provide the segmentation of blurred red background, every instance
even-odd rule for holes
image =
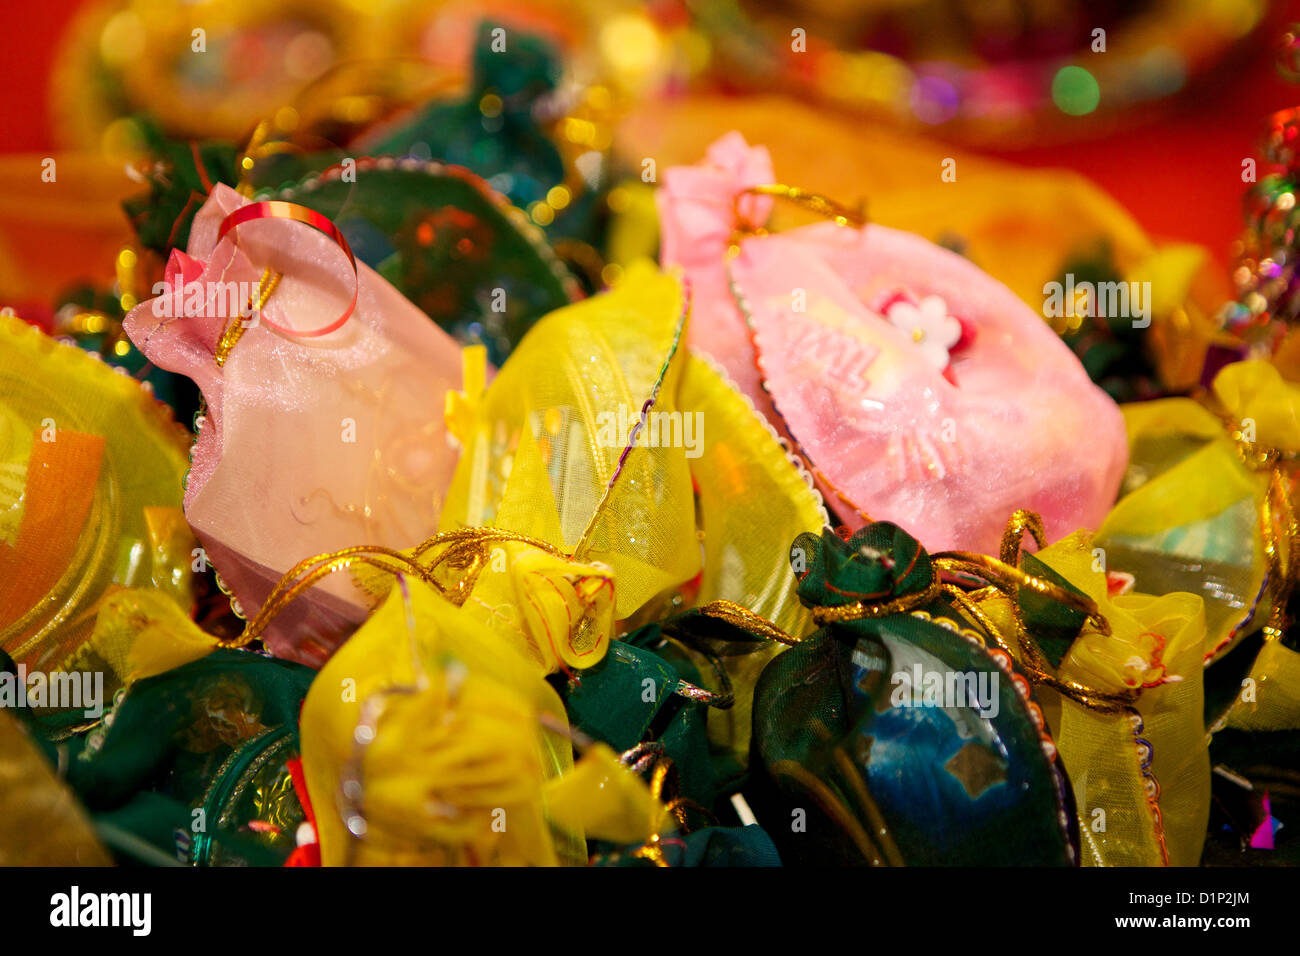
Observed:
[[[1257,154],[1263,119],[1269,112],[1300,103],[1300,86],[1283,82],[1274,69],[1271,47],[1287,23],[1300,18],[1300,0],[1287,0],[1273,4],[1267,25],[1257,31],[1248,47],[1213,79],[1158,118],[1100,139],[1068,145],[982,152],[1027,165],[1068,167],[1087,175],[1121,202],[1154,238],[1200,242],[1225,264],[1229,258],[1229,245],[1241,229],[1241,162]],[[8,11],[5,36],[6,94],[1,152],[43,152],[54,148],[48,104],[50,72],[62,32],[87,0],[43,0]]]

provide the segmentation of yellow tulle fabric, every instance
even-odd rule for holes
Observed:
[[[1106,575],[1089,533],[1078,532],[1042,550],[1035,556],[1091,598],[1111,627],[1109,636],[1088,625],[1071,646],[1057,669],[1057,677],[1109,694],[1141,689],[1132,707],[1115,710],[1091,708],[1041,684],[1035,690],[1074,788],[1084,865],[1127,866],[1196,865],[1200,857],[1209,810],[1210,770],[1203,716],[1204,603],[1199,596],[1189,593],[1108,595]],[[1007,599],[999,595],[982,600],[981,606],[1010,633],[1014,632]]]
[[[718,598],[737,602],[798,636],[813,629],[808,613],[796,599],[787,548],[799,533],[819,530],[828,521],[820,496],[775,432],[712,364],[673,343],[684,336],[683,311],[689,307],[679,281],[641,262],[612,291],[549,315],[528,335],[485,391],[482,355],[466,350],[466,391],[448,401],[448,426],[465,447],[443,511],[443,530],[486,526],[535,537],[571,557],[568,565],[525,544],[503,544],[491,567],[508,574],[482,573],[463,607],[489,625],[512,630],[546,670],[588,666],[602,655],[615,617],[629,627]],[[780,645],[763,645],[756,652],[724,661],[738,693],[735,707],[710,719],[711,736],[743,755],[748,749],[752,682]],[[658,430],[630,450],[618,479],[613,480],[628,434],[662,377],[644,432],[658,419]],[[582,620],[588,635],[565,639],[565,622]],[[532,551],[524,568],[517,558]]]
[[[1128,485],[1132,488],[1108,517],[1096,537],[1114,563],[1137,576],[1138,583],[1204,587],[1207,620],[1206,661],[1210,665],[1246,635],[1263,627],[1264,641],[1236,698],[1225,712],[1213,716],[1212,732],[1227,726],[1247,730],[1300,730],[1300,654],[1284,645],[1278,623],[1295,576],[1294,460],[1300,451],[1300,387],[1290,382],[1269,362],[1254,360],[1228,364],[1217,376],[1207,405],[1180,398],[1124,407],[1132,452]]]
[[[584,828],[607,839],[648,839],[657,816],[646,784],[607,754],[594,754],[593,764],[574,767],[564,708],[558,696],[516,644],[467,618],[436,590],[414,578],[395,586],[364,626],[332,657],[311,686],[301,714],[302,761],[316,818],[323,865],[552,865],[585,863]]]
[[[576,763],[573,771],[547,782],[546,794],[549,817],[555,826],[570,833],[583,833],[622,845],[645,845],[671,827],[670,816],[665,805],[655,798],[640,777],[628,771],[608,745],[597,743],[590,746]]]
[[[1226,713],[1216,722],[1215,731],[1224,727],[1248,731],[1261,731],[1300,730],[1300,654],[1284,645],[1277,638],[1266,638],[1239,693]]]
[[[1206,657],[1215,660],[1268,618],[1274,601],[1263,589],[1269,567],[1263,517],[1270,494],[1274,466],[1260,457],[1270,452],[1293,456],[1300,448],[1300,388],[1285,382],[1273,366],[1259,360],[1226,365],[1213,382],[1213,408],[1191,399],[1175,398],[1123,406],[1130,447],[1130,463],[1119,501],[1098,530],[1095,544],[1105,550],[1109,567],[1135,575],[1138,589],[1156,594],[1176,590],[1196,591],[1206,597]],[[1278,584],[1279,574],[1271,577],[1270,590]],[[1290,484],[1290,474],[1284,471],[1280,479]]]
[[[593,665],[603,658],[614,632],[614,580],[610,568],[596,564],[580,564],[516,542],[505,542],[501,547],[508,574],[489,572],[481,576],[478,585],[464,605],[464,612],[487,626],[506,628],[518,634],[522,645],[547,673],[562,669],[574,670]]]
[[[397,570],[413,573],[438,590],[465,619],[493,630],[518,650],[544,675],[563,670],[568,673],[600,662],[615,631],[613,574],[606,565],[578,563],[548,547],[539,539],[495,533],[487,529],[470,529],[441,535],[403,553],[410,562],[405,566],[377,565],[362,559],[348,566],[360,587],[381,599],[391,591]]]
[[[619,426],[636,420],[662,378],[655,412],[681,420],[676,393],[686,356],[673,342],[679,338],[686,302],[680,283],[645,266],[631,269],[625,280],[610,292],[557,311],[542,319],[522,342],[481,398],[466,394],[466,403],[477,411],[472,430],[448,419],[465,446],[442,511],[441,530],[481,526],[503,527],[538,537],[578,560],[605,564],[615,572],[617,616],[625,618],[653,597],[696,575],[700,565],[688,464],[682,447],[633,447],[614,482],[626,439]]]
[[[1286,381],[1273,365],[1260,359],[1234,363],[1224,367],[1216,377],[1213,384],[1214,392],[1234,422],[1254,421],[1256,427],[1253,442],[1261,446],[1290,453],[1300,452],[1300,386]]]
[[[820,494],[813,489],[811,478],[747,401],[708,360],[691,353],[679,396],[682,407],[701,414],[706,424],[701,456],[690,463],[697,490],[697,513],[703,548],[703,564],[698,589],[691,603],[700,605],[717,600],[732,601],[758,614],[788,634],[801,638],[816,629],[809,611],[796,599],[789,550],[798,534],[818,531],[829,523]],[[747,760],[751,728],[753,690],[763,666],[784,647],[765,641],[753,653],[722,659],[736,696],[732,708],[710,712],[708,726],[711,741],[730,748],[742,762]],[[706,661],[696,659],[702,672],[707,672]]]
[[[111,672],[118,685],[123,686],[160,674],[204,657],[218,646],[217,639],[204,631],[167,595],[157,591],[133,588],[116,591],[100,604],[91,636],[67,665],[67,669]]]
[[[662,414],[659,443],[634,447],[613,492],[602,502],[605,483],[595,476],[611,474],[626,438],[614,428],[615,441],[602,443],[602,414],[616,420],[622,402],[634,424],[656,370],[667,357],[674,324],[685,304],[678,279],[654,272],[645,262],[633,266],[612,292],[552,314],[527,339],[493,383],[478,420],[483,433],[509,436],[520,448],[496,507],[495,525],[536,535],[564,549],[574,544],[572,530],[586,526],[599,505],[591,546],[579,544],[579,554],[602,560],[616,570],[619,618],[625,619],[649,599],[700,574],[694,600],[734,599],[795,635],[810,631],[810,617],[795,597],[787,547],[800,532],[820,529],[828,518],[808,475],[769,425],[709,361],[682,348],[674,355],[650,415]],[[455,482],[483,470],[468,453],[462,460]],[[678,431],[675,416],[693,416],[694,432]],[[577,376],[556,383],[556,368]],[[490,492],[477,499],[493,505]],[[531,416],[532,430],[520,427]]]
[[[188,439],[169,413],[136,382],[71,345],[61,344],[15,318],[0,315],[0,560],[16,562],[22,573],[0,573],[0,645],[16,660],[51,670],[63,668],[92,633],[99,604],[120,587],[149,590],[187,611],[190,606],[194,540],[181,511],[182,482],[187,466]],[[49,578],[33,586],[33,575]],[[23,590],[38,586],[35,598]]]

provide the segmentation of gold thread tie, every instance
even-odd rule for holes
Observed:
[[[1295,462],[1298,454],[1245,439],[1246,425],[1228,415],[1220,414],[1229,438],[1242,462],[1250,471],[1268,473],[1268,486],[1260,504],[1258,516],[1266,568],[1267,595],[1272,606],[1268,618],[1262,629],[1266,640],[1278,640],[1284,635],[1289,622],[1286,607],[1295,584],[1294,558],[1297,538],[1300,533],[1290,491],[1291,481],[1286,468]],[[1207,663],[1220,648],[1215,647],[1206,653]]]
[[[760,195],[787,200],[832,221],[841,226],[864,227],[868,222],[865,210],[865,200],[859,202],[858,207],[850,207],[823,195],[796,187],[778,183],[771,183],[748,187],[741,190],[733,197],[733,213],[737,228],[732,240],[749,235],[763,235],[767,232],[762,226],[746,223],[740,211],[740,202],[745,195]]]
[[[274,618],[298,597],[329,575],[356,565],[365,565],[393,575],[405,574],[419,578],[457,606],[463,605],[482,571],[491,561],[491,545],[496,542],[512,541],[530,545],[557,557],[572,558],[548,543],[530,536],[493,528],[470,528],[436,534],[407,552],[378,546],[361,545],[315,555],[299,562],[281,577],[268,595],[258,612],[239,636],[221,642],[222,647],[242,647],[261,637]],[[459,574],[452,585],[443,584],[438,573],[444,566]],[[428,552],[436,548],[443,549],[429,560],[422,560]]]
[[[719,620],[768,640],[790,646],[800,643],[800,639],[794,637],[753,611],[733,602],[725,600],[717,600],[701,606],[695,609],[698,613]]]
[[[1017,567],[1024,534],[1028,531],[1032,536],[1039,550],[1048,546],[1044,525],[1040,515],[1026,509],[1017,509],[1010,517],[1001,542],[999,553],[1000,560],[1008,565]]]
[[[1104,692],[1055,675],[1025,622],[1017,601],[1022,587],[1085,614],[1086,623],[1105,636],[1112,632],[1109,622],[1091,598],[1024,571],[1009,562],[973,552],[949,551],[930,555],[934,573],[928,585],[919,592],[877,602],[859,601],[840,606],[811,608],[815,622],[822,624],[877,618],[911,612],[943,596],[990,634],[1001,650],[1018,659],[1028,677],[1093,710],[1106,713],[1118,712],[1132,705],[1141,694],[1141,687],[1117,693]],[[961,585],[941,580],[944,576],[982,581],[986,587],[1007,597],[1022,653],[1017,656],[1002,637],[1000,628]],[[1041,547],[1046,539],[1040,515],[1022,508],[1012,515],[1003,538],[1001,553],[1018,561],[1021,539],[1027,530]]]
[[[247,327],[246,322],[253,314],[261,312],[282,278],[282,274],[269,268],[264,269],[261,277],[251,295],[244,314],[236,315],[224,330],[215,351],[215,360],[218,367],[223,367],[234,347],[242,337]]]
[[[895,614],[908,613],[935,600],[941,594],[941,583],[935,573],[925,588],[921,591],[896,597],[886,601],[876,602],[855,601],[844,605],[832,606],[816,606],[811,609],[813,618],[816,623],[823,626],[827,624],[879,618]]]

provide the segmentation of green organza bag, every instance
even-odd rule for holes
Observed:
[[[122,863],[212,865],[282,865],[295,848],[298,827],[306,818],[292,782],[290,763],[298,757],[298,711],[315,671],[248,651],[216,650],[203,658],[121,689],[101,719],[86,729],[68,725],[67,714],[27,715],[28,723],[52,764],[66,769],[65,780],[87,809],[96,833]]]
[[[821,627],[803,640],[779,633],[771,624],[737,606],[718,601],[680,617],[672,628],[689,643],[723,653],[770,638],[792,645],[768,662],[755,687],[749,776],[743,794],[787,864],[874,865],[1072,865],[1078,861],[1078,833],[1070,788],[1025,673],[992,633],[961,612],[961,589],[941,581],[939,568],[913,538],[892,524],[875,522],[845,540],[829,530],[797,537],[791,552],[801,600]]]
[[[589,847],[591,865],[744,866],[777,866],[781,861],[773,842],[760,826],[721,826],[734,812],[727,799],[737,786],[743,774],[729,748],[709,744],[708,721],[712,715],[728,710],[734,701],[724,670],[714,657],[714,670],[722,689],[706,690],[694,660],[700,653],[676,642],[677,618],[639,628],[619,641],[612,641],[604,658],[596,665],[564,679],[560,688],[573,731],[578,737],[601,741],[620,753],[624,763],[646,775],[653,791],[664,800],[676,825],[674,832],[662,834],[652,855],[637,847],[619,847],[591,840]]]

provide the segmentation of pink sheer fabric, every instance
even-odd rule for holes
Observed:
[[[713,145],[702,165],[667,170],[659,197],[664,265],[681,265],[695,290],[689,342],[712,356],[759,407],[796,438],[824,477],[820,484],[829,504],[855,526],[862,520],[835,495],[835,488],[874,519],[897,521],[932,550],[959,548],[996,554],[1007,518],[1017,507],[1038,511],[1054,540],[1080,527],[1096,528],[1113,502],[1128,458],[1122,415],[1038,314],[974,264],[917,236],[878,226],[854,229],[828,222],[739,240],[739,255],[729,260],[726,249],[737,232],[736,197],[747,187],[775,181],[768,155],[733,132]],[[740,225],[762,225],[773,199],[746,194],[739,202]]]
[[[169,288],[159,298],[139,304],[126,319],[127,334],[154,364],[194,379],[206,399],[207,413],[194,448],[184,501],[185,511],[211,562],[251,618],[277,580],[302,558],[359,544],[406,548],[436,532],[438,513],[457,458],[443,426],[445,393],[461,387],[460,351],[455,342],[371,269],[359,263],[357,309],[339,330],[314,338],[291,337],[257,321],[248,326],[220,367],[215,358],[224,331],[254,293],[267,268],[283,275],[263,309],[279,324],[304,331],[327,325],[345,311],[353,290],[353,273],[343,251],[326,235],[295,221],[271,219],[246,223],[217,244],[217,230],[227,214],[247,201],[219,184],[194,219],[187,256],[177,251],[168,267]],[[287,608],[266,631],[267,646],[277,655],[318,666],[366,615],[367,600],[345,575],[333,575]]]

